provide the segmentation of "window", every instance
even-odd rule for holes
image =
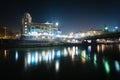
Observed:
[[[27,22],[24,23],[27,24]]]
[[[27,28],[24,29],[27,30]]]
[[[27,25],[24,26],[27,27]]]

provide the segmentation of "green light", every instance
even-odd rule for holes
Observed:
[[[104,31],[108,31],[108,26],[106,24],[104,27]]]
[[[109,74],[110,72],[110,67],[108,62],[106,61],[104,61],[104,65],[106,73]]]
[[[97,57],[95,53],[94,55],[94,64],[97,68],[97,63],[96,60],[97,62]]]
[[[108,27],[105,27],[105,30],[108,30]]]

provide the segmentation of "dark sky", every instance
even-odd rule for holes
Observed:
[[[1,0],[0,3],[0,27],[5,26],[7,26],[9,30],[16,31],[20,31],[22,17],[25,12],[29,12],[31,15],[33,19],[33,22],[47,22],[58,21],[60,30],[65,34],[71,32],[71,31],[76,32],[83,31],[87,31],[89,28],[102,29],[105,24],[109,26],[110,28],[111,29],[116,26],[120,27],[120,1],[118,0]]]

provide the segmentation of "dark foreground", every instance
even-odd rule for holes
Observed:
[[[120,80],[120,44],[110,44],[108,45],[102,44],[98,45],[86,46],[78,45],[80,46],[69,46],[63,47],[65,46],[47,47],[27,48],[10,48],[0,49],[0,80],[70,80],[68,79],[77,80]]]

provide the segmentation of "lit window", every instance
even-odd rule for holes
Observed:
[[[27,30],[26,28],[25,30]]]
[[[27,27],[26,24],[25,27]]]
[[[27,24],[27,22],[24,23]]]

